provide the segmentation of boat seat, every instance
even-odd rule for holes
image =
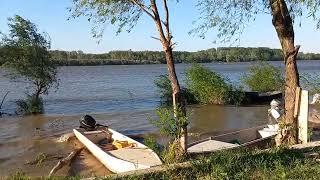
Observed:
[[[157,157],[155,157],[153,152],[146,148],[121,148],[121,149],[110,151],[108,151],[108,153],[120,159],[128,161],[139,164],[141,164],[149,166],[155,166],[160,165],[162,164]]]

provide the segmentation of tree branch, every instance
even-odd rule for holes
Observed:
[[[78,154],[85,148],[83,147],[80,148],[73,151],[66,157],[61,160],[53,167],[48,176],[51,177],[53,175],[60,169],[64,166],[71,163],[71,162],[77,155]]]
[[[136,5],[142,10],[155,21],[155,16],[151,14],[148,10],[150,8],[148,8],[143,4],[140,3],[135,0],[129,0]]]
[[[153,38],[153,39],[161,41],[159,38],[152,36],[150,37]]]
[[[162,22],[160,18],[160,16],[158,10],[157,5],[155,1],[156,0],[150,0],[151,6],[153,12],[155,17],[155,21],[160,37],[160,39],[162,43],[164,45],[163,43],[169,43],[168,40],[165,35],[163,31]],[[165,50],[166,52],[166,49]]]
[[[167,0],[163,0],[163,2],[165,10],[166,17],[164,25],[165,25],[166,31],[167,40],[168,40],[170,44],[171,42],[171,38],[169,26],[169,11],[167,3]]]

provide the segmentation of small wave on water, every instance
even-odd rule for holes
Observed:
[[[136,135],[152,133],[159,134],[158,130],[149,122],[149,118],[155,118],[154,110],[159,104],[159,98],[153,83],[156,77],[166,73],[165,65],[135,65],[131,66],[110,66],[88,67],[63,67],[59,68],[60,87],[57,91],[51,92],[45,98],[45,114],[43,115],[21,117],[17,116],[4,116],[0,119],[1,123],[0,136],[0,176],[9,174],[19,168],[29,175],[46,175],[59,159],[52,158],[44,162],[43,166],[36,166],[26,165],[26,162],[32,161],[40,154],[44,153],[49,157],[63,157],[72,151],[74,147],[74,141],[68,142],[68,136],[63,134],[71,133],[73,128],[79,127],[79,119],[85,114],[90,114],[101,124],[107,125],[120,132],[130,135]],[[191,112],[189,134],[197,136],[219,130],[237,129],[261,125],[266,123],[268,106],[250,106],[246,107],[236,106],[218,106],[210,105],[202,106],[190,106],[187,111]],[[87,152],[83,151],[76,164],[70,169],[61,171],[58,175],[83,174],[104,174],[109,172]],[[13,83],[3,77],[0,70],[0,86],[6,89],[0,89],[0,96],[7,91],[10,91],[2,110],[9,113],[14,113],[16,100],[24,96],[26,84]],[[246,71],[250,63],[217,64],[213,63],[204,65],[226,76],[234,82],[238,81],[241,74]],[[302,72],[315,72],[314,68],[320,67],[320,60],[318,64],[303,62],[302,67]],[[177,73],[183,86],[184,71],[189,65],[177,64]],[[281,62],[272,62],[279,66]]]

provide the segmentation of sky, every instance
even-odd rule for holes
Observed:
[[[136,27],[129,33],[123,32],[116,36],[116,29],[110,25],[108,25],[99,44],[97,39],[93,38],[91,31],[92,25],[86,18],[82,17],[75,19],[67,20],[70,15],[67,9],[72,5],[71,0],[0,0],[0,32],[8,33],[7,18],[17,14],[29,20],[37,25],[39,30],[47,32],[50,36],[52,45],[51,49],[64,50],[81,50],[87,53],[102,53],[114,50],[162,50],[160,42],[152,38],[158,36],[154,25],[150,18],[144,15],[139,21]],[[177,44],[174,50],[189,51],[194,51],[220,47],[229,47],[231,44],[214,43],[216,39],[216,32],[214,29],[209,32],[205,39],[200,38],[195,35],[190,35],[187,33],[195,27],[194,22],[199,18],[199,13],[196,7],[197,0],[180,0],[179,3],[171,3],[169,8],[171,13],[171,28],[174,40]],[[248,25],[241,36],[240,42],[236,44],[237,46],[248,47],[261,47],[280,48],[280,44],[271,22],[271,15],[267,14],[262,14],[257,16],[256,20]],[[301,51],[306,52],[313,52],[320,53],[320,30],[316,30],[315,23],[311,19],[303,18],[301,27],[295,24],[295,43],[301,45]]]

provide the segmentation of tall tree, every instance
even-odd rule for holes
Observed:
[[[200,32],[200,36],[204,37],[208,30],[214,28],[218,28],[218,36],[224,42],[229,41],[235,37],[236,41],[248,23],[255,20],[257,14],[262,13],[269,13],[272,17],[272,23],[277,33],[282,48],[285,67],[285,112],[283,121],[284,127],[280,135],[280,143],[290,144],[294,144],[298,142],[297,133],[297,120],[294,116],[294,106],[296,89],[299,85],[299,75],[297,67],[296,60],[299,49],[300,46],[295,46],[294,37],[294,31],[293,24],[295,19],[304,15],[310,17],[317,22],[317,27],[320,28],[319,10],[320,2],[316,0],[239,0],[199,0],[198,6],[201,12],[200,23],[198,27],[194,31]]]
[[[50,87],[57,85],[56,72],[57,74],[56,67],[53,62],[50,58],[49,47],[50,49],[50,41],[47,35],[43,33],[39,33],[35,24],[21,17],[22,16],[15,15],[14,17],[8,19],[9,33],[8,35],[3,35],[1,42],[2,49],[1,56],[5,63],[4,65],[10,69],[12,73],[11,74],[14,79],[22,77],[31,83],[34,89],[34,91],[31,95],[36,102],[43,102],[39,99],[41,94],[47,94]],[[38,104],[41,106],[43,104]]]
[[[73,0],[73,7],[70,8],[70,12],[72,13],[72,17],[86,16],[89,21],[93,21],[94,25],[93,29],[94,37],[101,37],[106,24],[116,25],[118,28],[117,33],[119,33],[125,28],[129,33],[143,14],[147,15],[154,23],[159,36],[159,38],[154,38],[160,40],[166,60],[169,78],[170,80],[173,94],[173,107],[175,116],[181,115],[186,117],[185,101],[183,97],[178,79],[176,74],[173,56],[173,46],[172,37],[170,26],[170,13],[168,5],[168,0],[162,0],[160,3],[156,0]],[[180,140],[181,142],[181,147],[186,153],[187,147],[187,124],[183,124]],[[163,14],[159,12],[159,6],[162,6],[162,10]],[[183,113],[178,113],[177,111],[181,111]]]

